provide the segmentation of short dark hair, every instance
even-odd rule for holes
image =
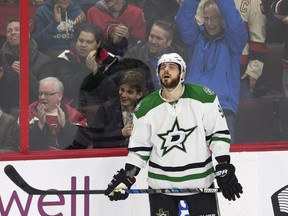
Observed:
[[[102,41],[102,39],[100,35],[100,31],[97,27],[90,24],[84,23],[86,24],[82,24],[77,31],[78,31],[78,35],[77,33],[76,38],[77,40],[78,38],[79,37],[81,32],[85,32],[92,33],[95,37],[96,42],[98,43]]]
[[[153,25],[155,25],[165,30],[168,34],[168,38],[169,40],[173,40],[173,39],[175,35],[175,24],[174,22],[167,19],[159,19],[155,21]]]

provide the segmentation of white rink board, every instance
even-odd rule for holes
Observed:
[[[12,216],[23,215],[32,216],[45,215],[82,216],[112,216],[116,215],[135,216],[149,216],[149,206],[147,194],[136,194],[130,195],[126,201],[111,202],[108,198],[103,195],[67,195],[63,196],[49,195],[45,196],[33,195],[35,196],[28,195],[11,182],[3,171],[4,167],[8,164],[12,164],[29,184],[34,187],[41,189],[50,189],[69,190],[73,188],[78,190],[89,189],[105,189],[117,170],[125,166],[125,157],[109,157],[105,158],[66,159],[56,160],[43,160],[0,162],[0,177],[1,181],[0,188],[0,216]],[[288,161],[288,151],[280,151],[278,152],[250,152],[232,153],[232,162],[236,167],[237,176],[244,189],[244,193],[241,198],[235,202],[230,202],[226,200],[219,193],[219,199],[222,216],[274,216],[271,200],[271,195],[278,190],[288,184],[288,171],[284,168]],[[142,170],[137,177],[137,180],[133,188],[147,188],[146,179],[147,174],[146,170]]]

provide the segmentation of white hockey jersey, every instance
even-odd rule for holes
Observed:
[[[155,92],[143,99],[136,109],[133,118],[134,127],[130,138],[128,160],[127,162],[141,168],[145,167],[147,162],[149,164],[148,179],[148,185],[154,189],[165,188],[208,188],[214,182],[213,171],[214,171],[211,152],[212,151],[215,157],[225,155],[229,155],[230,141],[230,136],[223,111],[214,92],[208,88],[200,85],[190,84],[185,84],[183,94],[177,102],[173,103],[166,102],[161,96],[161,90]]]

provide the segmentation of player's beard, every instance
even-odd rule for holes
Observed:
[[[161,79],[160,81],[162,86],[168,89],[175,89],[179,83],[180,81],[180,74],[178,74],[178,76],[176,78],[168,80],[167,79],[164,81]]]

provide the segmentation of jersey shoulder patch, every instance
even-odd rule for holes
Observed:
[[[215,95],[215,92],[209,88],[205,86],[203,86],[203,91],[208,95]]]
[[[216,96],[215,92],[206,86],[204,86],[197,84],[185,84],[185,89],[184,93],[182,97],[184,98],[188,98],[196,100],[203,103],[211,103],[215,100]]]

